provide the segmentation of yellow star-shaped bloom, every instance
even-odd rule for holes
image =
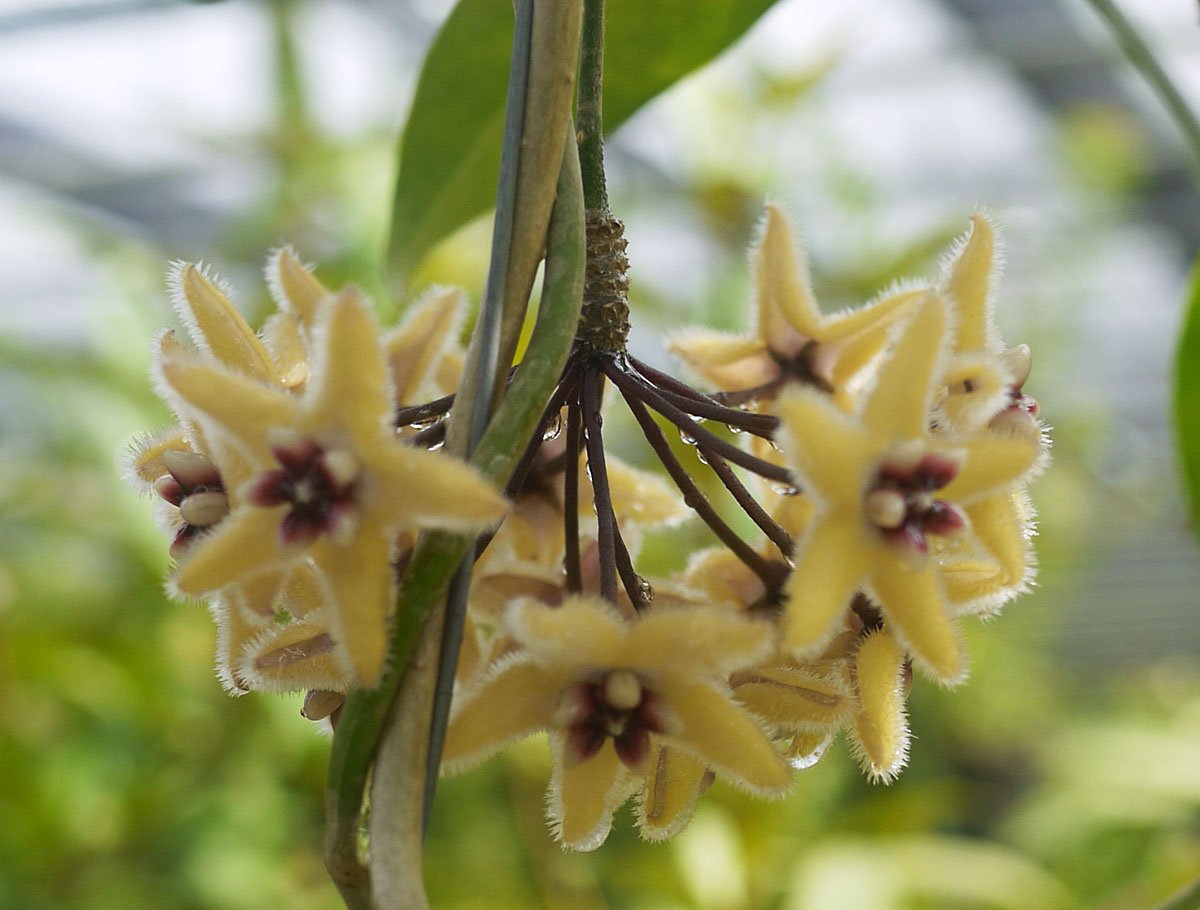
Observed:
[[[901,290],[884,295],[862,307],[824,316],[817,305],[804,256],[797,250],[788,221],[778,207],[767,205],[765,229],[754,256],[757,316],[753,334],[733,335],[703,328],[688,329],[673,336],[668,347],[714,387],[732,391],[767,386],[789,378],[800,378],[833,390],[843,402],[849,381],[878,355],[886,344],[892,321],[922,297],[923,291]]]
[[[161,366],[162,380],[183,411],[193,413],[209,438],[227,440],[252,469],[253,477],[243,485],[232,512],[189,550],[174,582],[186,594],[215,592],[268,568],[285,566],[305,555],[311,558],[326,586],[331,626],[345,666],[362,686],[374,685],[382,666],[393,580],[391,562],[397,532],[418,527],[476,529],[500,518],[505,502],[474,470],[443,455],[406,447],[397,440],[391,424],[394,403],[388,371],[374,319],[356,292],[350,289],[322,303],[313,325],[314,352],[311,375],[302,395],[290,394],[193,356],[166,357]]]
[[[856,590],[865,590],[881,609],[888,624],[919,665],[947,684],[960,679],[965,668],[937,563],[928,552],[927,536],[970,534],[963,508],[991,494],[1012,489],[1039,459],[1039,445],[1023,438],[992,435],[961,438],[930,434],[929,417],[949,339],[945,304],[931,292],[910,318],[878,372],[876,383],[854,415],[847,415],[820,393],[806,388],[795,389],[777,402],[782,425],[777,440],[804,491],[813,498],[816,510],[795,553],[795,567],[786,587],[785,645],[802,658],[819,652],[840,626],[840,620]]]
[[[549,731],[554,762],[548,802],[553,826],[565,845],[580,850],[596,849],[606,838],[615,809],[646,781],[660,746],[671,746],[752,793],[781,793],[790,783],[790,771],[766,737],[758,721],[736,702],[724,679],[731,672],[752,664],[771,649],[774,635],[769,623],[748,621],[723,609],[661,610],[642,615],[636,622],[624,622],[605,601],[576,597],[553,609],[531,601],[514,602],[507,615],[508,632],[522,649],[497,663],[458,700],[451,717],[443,758],[449,771],[479,763],[506,745],[538,731]]]
[[[1021,436],[1041,441],[1044,463],[1046,442],[1037,419],[1037,403],[1020,389],[1030,372],[1030,351],[1025,345],[1006,350],[993,321],[994,301],[1000,258],[993,228],[985,217],[975,214],[969,232],[960,239],[947,262],[940,284],[957,317],[955,341],[944,378],[945,390],[937,404],[940,422],[951,431]],[[937,549],[944,572],[947,594],[961,612],[992,612],[1028,587],[1035,565],[1031,542],[1034,512],[1024,489],[1013,489],[979,500],[965,509],[982,550],[968,551],[950,541],[940,542]]]

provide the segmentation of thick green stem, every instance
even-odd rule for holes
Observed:
[[[425,535],[418,544],[401,585],[396,619],[389,646],[390,661],[378,689],[351,691],[343,709],[332,748],[327,791],[326,863],[350,910],[369,907],[367,871],[358,852],[363,796],[380,735],[397,691],[417,649],[426,621],[441,601],[454,572],[474,543],[474,537],[437,533]],[[564,150],[564,165],[549,238],[547,274],[537,324],[521,367],[471,459],[477,468],[497,485],[503,485],[540,418],[541,413],[562,370],[573,341],[582,293],[584,253],[582,194],[577,160],[569,143]],[[392,772],[379,768],[385,781]],[[387,847],[382,844],[373,846],[377,853]],[[417,776],[418,786],[423,779],[423,769]]]
[[[585,0],[584,4],[577,117],[579,153],[585,208],[591,210],[608,210],[608,203],[603,152],[603,110],[602,106],[604,47],[604,0]]]
[[[1200,122],[1141,36],[1112,0],[1087,0],[1106,22],[1129,61],[1141,72],[1168,110],[1183,134],[1191,152],[1190,173],[1200,189]]]

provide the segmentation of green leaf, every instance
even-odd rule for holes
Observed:
[[[1194,530],[1200,535],[1200,257],[1198,257],[1191,273],[1184,323],[1177,351],[1175,370],[1175,408],[1180,454],[1189,501],[1189,512]]]
[[[419,78],[412,109],[402,137],[388,254],[391,274],[404,286],[425,255],[451,232],[491,208],[495,199],[512,34],[512,7],[504,0],[460,0],[433,41]],[[708,62],[736,40],[775,2],[768,0],[606,0],[605,131],[612,132],[644,104],[684,76]]]

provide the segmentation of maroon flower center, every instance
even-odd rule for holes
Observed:
[[[272,452],[281,468],[262,472],[250,482],[245,498],[252,504],[260,507],[291,506],[280,525],[280,541],[287,546],[305,546],[323,534],[329,534],[336,542],[345,543],[354,535],[357,514],[355,487],[359,472],[358,461],[348,449],[326,449],[310,438],[293,431],[272,430],[268,437]]]
[[[883,460],[877,480],[864,499],[864,509],[867,520],[878,528],[889,545],[900,555],[907,559],[923,557],[928,551],[927,534],[952,535],[965,528],[966,518],[956,506],[937,498],[933,494],[954,479],[961,467],[961,460],[948,453],[927,452],[919,448],[905,446],[894,451]]]
[[[229,512],[229,503],[220,474],[211,460],[202,454],[181,450],[168,450],[163,453],[163,461],[169,473],[156,482],[155,489],[159,496],[178,509],[183,522],[170,545],[171,556],[178,559],[187,547],[206,529],[221,520]]]
[[[635,673],[625,669],[611,670],[597,681],[581,683],[569,690],[564,697],[560,718],[567,731],[568,759],[575,763],[585,761],[599,752],[606,739],[611,738],[618,756],[624,764],[635,770],[643,769],[650,755],[650,734],[668,732],[669,722],[661,697],[646,687]]]

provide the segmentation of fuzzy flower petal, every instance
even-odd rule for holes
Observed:
[[[647,776],[637,810],[637,825],[642,836],[653,843],[671,839],[690,821],[701,793],[712,777],[705,764],[680,749],[662,747],[657,752],[651,773]]]
[[[192,357],[168,357],[161,366],[165,385],[212,438],[227,438],[245,456],[253,472],[229,515],[191,547],[176,580],[182,591],[214,591],[262,569],[297,561],[311,551],[313,562],[327,580],[332,598],[330,622],[360,685],[375,685],[381,668],[392,581],[391,549],[396,533],[418,527],[480,527],[501,516],[506,503],[472,468],[438,453],[408,448],[396,438],[391,425],[393,402],[387,368],[372,315],[356,293],[347,291],[323,303],[314,328],[313,377],[299,396],[242,377]]]
[[[606,744],[592,759],[565,767],[560,763],[555,764],[551,793],[561,795],[551,797],[548,807],[552,825],[565,845],[580,852],[594,850],[604,842],[611,827],[614,812],[634,791],[638,782],[621,762],[613,748]],[[556,754],[562,755],[562,744],[557,744]]]
[[[764,736],[761,727],[731,696],[726,689],[711,682],[679,679],[664,679],[659,682],[660,691],[682,723],[681,729],[671,738],[678,746],[711,766],[727,779],[757,794],[779,794],[791,784],[790,770]]]
[[[177,263],[168,278],[178,313],[187,326],[194,343],[221,364],[264,382],[272,380],[274,371],[269,354],[260,340],[233,305],[224,289],[204,274],[197,266],[190,263]]]
[[[754,255],[756,323],[753,335],[729,336],[703,329],[686,330],[673,336],[668,347],[699,374],[723,390],[746,389],[779,381],[791,373],[841,390],[857,372],[870,363],[887,344],[891,322],[914,304],[921,293],[899,292],[883,296],[866,306],[825,316],[816,304],[804,255],[795,242],[788,220],[778,208],[768,205],[762,236]]]
[[[855,661],[855,672],[860,705],[852,730],[864,769],[873,780],[886,783],[894,779],[907,761],[909,738],[902,678],[904,654],[902,648],[890,634],[882,631],[869,635],[859,646]]]
[[[817,506],[794,557],[796,565],[786,587],[785,643],[798,657],[814,656],[836,631],[838,620],[856,589],[868,589],[921,666],[947,684],[963,678],[963,660],[950,617],[954,610],[946,595],[929,542],[943,536],[971,534],[964,508],[981,495],[1011,491],[1038,462],[1037,445],[992,433],[960,440],[931,435],[928,415],[948,332],[943,305],[937,295],[929,295],[905,325],[857,417],[842,414],[812,389],[797,389],[778,402],[782,424],[779,443],[802,486]]]

